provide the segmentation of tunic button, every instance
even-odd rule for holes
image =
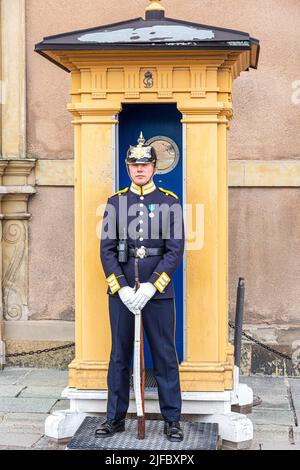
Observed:
[[[143,211],[142,211],[138,214],[142,216],[144,213]]]
[[[143,200],[144,200],[144,196],[140,196],[140,199]]]
[[[140,219],[139,224],[143,224],[143,220],[141,220]]]
[[[140,207],[142,207],[143,209],[144,206],[141,202]]]
[[[139,232],[142,233],[143,231],[143,229],[139,229]]]
[[[142,241],[144,240],[142,236],[139,240]]]

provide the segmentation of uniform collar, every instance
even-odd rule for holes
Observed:
[[[140,195],[146,195],[152,193],[156,188],[156,186],[152,178],[147,184],[143,186],[140,186],[136,185],[132,180],[132,183],[130,187],[130,190],[134,193]]]

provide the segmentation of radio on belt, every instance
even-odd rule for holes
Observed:
[[[118,259],[119,263],[127,263],[128,261],[128,243],[126,237],[126,230],[124,227],[124,238],[119,240],[119,243],[117,248],[118,250]]]

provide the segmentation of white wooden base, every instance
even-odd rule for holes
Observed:
[[[223,392],[182,392],[182,415],[193,415],[193,420],[207,422],[217,422],[219,426],[221,439],[234,443],[250,442],[253,438],[253,428],[252,423],[245,415],[231,412],[231,407],[233,395],[233,391],[227,391]],[[107,396],[107,391],[85,390],[79,390],[67,387],[62,393],[62,398],[70,400],[70,409],[55,412],[46,419],[45,426],[45,435],[56,440],[60,440],[72,437],[80,426],[86,416],[102,414],[106,414]],[[145,409],[146,413],[160,413],[158,398],[158,393],[145,391]],[[240,383],[239,399],[238,404],[249,404],[249,398],[253,397],[252,390]],[[131,392],[128,413],[136,413],[134,394]]]
[[[216,413],[220,414],[229,413],[231,410],[231,394],[229,390],[224,392],[182,392],[182,414],[211,414]],[[70,388],[66,388],[62,393],[62,397],[70,400],[70,411],[78,413],[105,413],[107,402],[107,391],[81,390]],[[145,391],[145,409],[146,413],[160,413],[160,411],[157,392],[152,392]],[[128,413],[136,413],[136,408],[133,391],[130,395],[130,400]]]

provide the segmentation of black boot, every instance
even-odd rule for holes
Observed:
[[[164,432],[166,435],[168,440],[172,442],[180,442],[184,439],[184,435],[179,422],[165,422],[164,428]]]
[[[120,432],[124,432],[125,430],[125,419],[117,420],[107,419],[104,423],[99,426],[95,431],[95,437],[98,438],[98,437],[103,438],[110,437],[114,435],[115,433]]]

